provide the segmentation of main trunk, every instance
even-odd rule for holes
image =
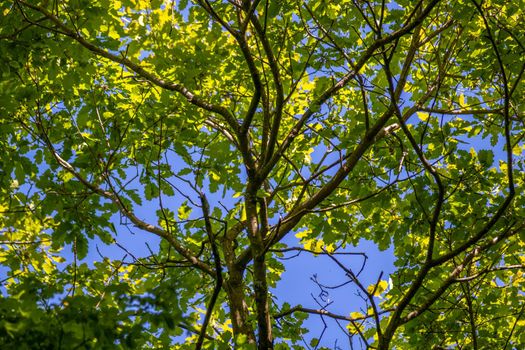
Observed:
[[[229,277],[224,286],[227,296],[234,337],[241,335],[245,335],[247,338],[247,342],[253,344],[256,342],[253,328],[248,319],[248,308],[245,299],[244,284],[242,279],[243,275],[242,271],[239,271],[234,268],[229,270]]]
[[[256,312],[258,331],[258,350],[265,350],[273,349],[273,341],[272,328],[269,310],[268,291],[266,276],[265,251],[262,234],[259,228],[256,191],[250,191],[252,186],[248,186],[245,205],[246,205],[246,213],[248,224],[249,237],[253,259],[253,286],[256,308]]]

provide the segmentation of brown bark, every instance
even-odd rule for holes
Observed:
[[[249,184],[246,197],[246,213],[248,221],[248,228],[252,254],[254,257],[253,274],[254,272],[253,285],[256,307],[258,331],[258,350],[264,350],[273,349],[273,340],[268,298],[268,288],[266,278],[265,247],[261,233],[259,229],[256,192],[251,190]]]
[[[229,270],[229,277],[223,286],[227,294],[228,305],[230,310],[230,315],[234,336],[243,335],[247,336],[247,342],[254,344],[256,341],[254,332],[252,327],[248,320],[248,307],[245,300],[245,296],[243,278],[243,272],[234,268]]]

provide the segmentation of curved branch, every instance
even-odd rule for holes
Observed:
[[[457,266],[453,270],[439,288],[416,310],[409,313],[408,315],[401,319],[401,325],[415,318],[424,312],[447,290],[449,286],[455,283],[462,282],[457,277],[474,258],[495,245],[501,242],[505,239],[518,233],[523,229],[525,225],[523,223],[521,226],[511,231],[512,226],[504,230],[501,234],[482,245],[475,248],[467,254],[461,263]]]
[[[329,317],[335,319],[347,321],[352,322],[359,321],[375,317],[373,314],[352,318],[350,317],[332,313],[323,309],[314,309],[302,307],[301,305],[297,305],[285,311],[273,315],[273,318],[278,319],[292,314],[296,312],[304,312],[304,313],[320,315]],[[391,312],[394,309],[388,309],[380,312],[379,315]]]
[[[223,283],[222,272],[222,267],[219,254],[211,224],[210,217],[210,210],[208,201],[204,193],[200,192],[200,196],[203,214],[204,215],[205,227],[211,247],[215,266],[215,271],[216,275],[215,286],[207,308],[204,321],[199,334],[195,349],[200,350],[202,347],[206,334],[206,330],[210,321],[212,313]]]
[[[184,96],[190,103],[205,110],[216,113],[222,116],[229,126],[236,132],[239,127],[238,123],[234,116],[226,107],[208,102],[199,97],[194,94],[181,84],[166,81],[126,58],[111,53],[91,43],[75,31],[63,24],[61,20],[41,6],[29,3],[24,0],[17,0],[17,2],[42,14],[53,23],[56,27],[60,29],[59,33],[75,40],[81,45],[98,56],[106,58],[116,63],[122,64],[126,67],[152,83],[164,89],[177,92]]]
[[[182,245],[175,237],[165,230],[161,228],[148,223],[140,219],[130,210],[129,210],[115,191],[107,191],[90,182],[85,178],[68,162],[59,155],[44,130],[40,119],[39,113],[37,116],[37,126],[40,136],[51,153],[56,162],[65,170],[74,176],[77,180],[94,193],[108,199],[115,204],[121,214],[129,219],[134,225],[143,230],[154,234],[161,238],[165,239],[180,254],[185,258],[194,266],[211,276],[215,277],[216,272],[207,264],[201,261],[187,248]],[[108,175],[104,174],[106,181],[111,185]]]
[[[285,138],[279,148],[266,163],[264,167],[260,172],[260,178],[263,179],[268,175],[283,154],[288,148],[299,134],[304,125],[329,99],[335,95],[353,79],[378,49],[395,41],[411,31],[423,22],[423,21],[437,4],[441,0],[432,0],[421,12],[415,19],[398,30],[387,36],[381,38],[373,42],[354,65],[353,69],[342,78],[334,85],[326,90],[318,97],[314,99],[310,105]],[[379,130],[371,130],[370,136],[374,137],[386,123],[388,119],[378,123]]]
[[[276,91],[276,99],[273,120],[271,127],[268,143],[268,145],[265,145],[266,149],[266,154],[264,155],[265,163],[269,160],[273,153],[277,139],[281,121],[282,121],[282,116],[284,101],[284,95],[282,83],[279,70],[279,67],[274,55],[271,45],[261,25],[256,16],[252,12],[251,17],[251,22],[259,39],[260,39],[270,67]],[[264,177],[259,180],[263,181]]]

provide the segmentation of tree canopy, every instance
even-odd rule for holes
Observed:
[[[500,0],[376,0],[301,1],[281,0],[120,0],[0,0],[0,272],[0,347],[9,349],[317,349],[326,345],[302,323],[310,316],[337,320],[340,349],[516,349],[525,343],[524,249],[525,245],[524,139],[525,2]],[[354,287],[363,305],[336,313],[327,303],[304,305],[273,296],[289,260],[294,254],[305,260],[304,272],[322,256],[336,265],[344,284],[333,287],[331,275],[313,279],[321,289]],[[369,276],[349,264],[365,240],[395,255],[393,274]],[[111,254],[103,253],[103,246],[115,248]],[[382,264],[368,257],[367,264]]]

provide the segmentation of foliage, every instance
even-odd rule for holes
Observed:
[[[323,343],[302,324],[308,316],[335,319],[342,325],[340,336],[349,348],[444,349],[516,348],[525,343],[525,303],[523,291],[525,256],[524,142],[525,2],[501,0],[337,1],[180,0],[51,0],[1,0],[0,5],[0,153],[0,271],[5,272],[0,301],[0,342],[2,349],[138,349],[142,348],[175,349],[296,349],[320,347]],[[337,314],[327,304],[295,305],[294,300],[276,301],[273,294],[292,252],[325,256],[340,268],[341,275],[358,290],[364,306]],[[395,255],[395,271],[389,276],[364,276],[348,266],[346,257],[364,239]],[[321,289],[331,282],[328,275],[314,279]],[[111,254],[97,253],[98,247],[112,247]]]

